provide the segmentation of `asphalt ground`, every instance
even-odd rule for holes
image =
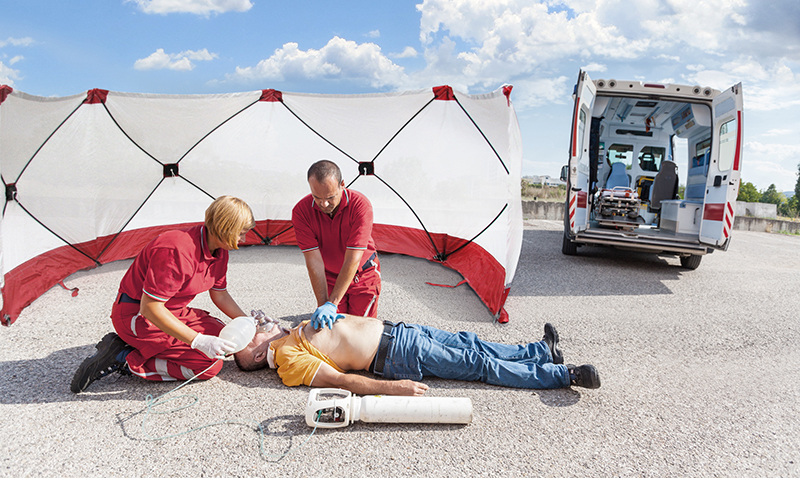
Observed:
[[[431,397],[469,397],[473,404],[473,422],[468,425],[379,424],[358,422],[342,429],[313,430],[304,423],[308,387],[284,387],[273,371],[242,373],[229,358],[216,379],[192,383],[164,397],[184,396],[148,412],[146,398],[165,395],[178,385],[115,375],[96,382],[79,396],[69,391],[73,371],[112,327],[108,315],[119,281],[131,261],[122,261],[72,275],[65,284],[81,289],[77,297],[56,286],[28,307],[13,326],[0,329],[0,477],[173,476],[597,476],[694,477],[717,476],[800,476],[800,236],[735,231],[729,251],[706,256],[695,272],[682,269],[677,258],[583,246],[577,256],[562,256],[560,221],[526,221],[522,254],[507,305],[511,322],[498,325],[468,285],[451,289],[429,286],[425,282],[456,284],[462,279],[456,272],[424,260],[396,255],[382,255],[383,289],[379,309],[381,318],[426,324],[452,331],[469,330],[488,340],[518,344],[540,340],[545,321],[557,326],[566,362],[596,364],[603,382],[600,389],[517,390],[469,382],[426,379]],[[300,251],[292,247],[251,247],[232,252],[229,268],[230,292],[245,310],[260,309],[289,327],[308,317],[315,305]],[[193,305],[215,311],[205,294]],[[197,397],[195,405],[168,413],[168,409],[186,406]]]

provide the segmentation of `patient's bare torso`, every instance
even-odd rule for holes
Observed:
[[[383,322],[377,319],[365,317],[360,317],[347,315],[346,318],[337,320],[331,330],[326,327],[315,330],[310,323],[304,327],[303,333],[307,338],[318,350],[326,355],[342,369],[346,371],[351,370],[367,370],[373,359],[378,347],[383,329]]]

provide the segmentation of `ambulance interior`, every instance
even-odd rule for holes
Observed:
[[[589,186],[592,205],[589,227],[611,227],[619,229],[651,229],[698,236],[706,187],[711,140],[711,108],[706,104],[638,98],[597,96],[593,109],[590,136]],[[681,200],[678,195],[679,171],[685,170],[685,191]]]

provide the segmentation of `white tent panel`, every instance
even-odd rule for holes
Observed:
[[[80,243],[117,233],[158,183],[163,174],[163,167],[135,147],[116,126],[100,104],[83,105],[41,149],[17,182],[18,200],[32,215],[70,243]]]
[[[14,141],[0,141],[0,160],[2,164],[3,179],[8,183],[12,183],[16,181],[20,174],[39,148],[58,127],[86,98],[85,94],[56,98],[46,98],[15,92],[6,98],[2,105],[2,115],[0,115],[0,138],[14,138]]]
[[[225,121],[260,98],[261,91],[243,93],[206,95],[152,95],[110,92],[106,104],[110,113],[119,125],[138,146],[163,163],[175,163],[196,144]]]
[[[35,257],[46,252],[67,244],[48,231],[21,209],[19,205],[10,201],[6,206],[2,228],[2,252],[3,276],[14,268]]]
[[[342,95],[309,95],[289,93],[283,95],[284,104],[290,109],[312,129],[330,141],[356,161],[363,162],[372,160],[413,115],[433,98],[430,89],[398,94]]]

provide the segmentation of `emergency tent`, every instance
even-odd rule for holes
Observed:
[[[69,97],[37,97],[0,85],[0,171],[6,195],[0,226],[0,256],[2,271],[2,323],[9,326],[34,299],[76,271],[135,256],[148,241],[165,230],[201,223],[208,204],[219,195],[234,195],[248,202],[258,222],[245,244],[296,244],[290,216],[294,204],[308,193],[307,168],[318,159],[329,159],[340,165],[346,185],[367,195],[374,207],[374,237],[378,250],[429,259],[459,272],[500,322],[508,321],[504,305],[521,251],[522,221],[520,197],[521,137],[508,86],[480,96],[462,94],[447,86],[401,93],[353,95],[298,94],[269,90],[209,95],[162,95],[123,93],[97,89]]]

